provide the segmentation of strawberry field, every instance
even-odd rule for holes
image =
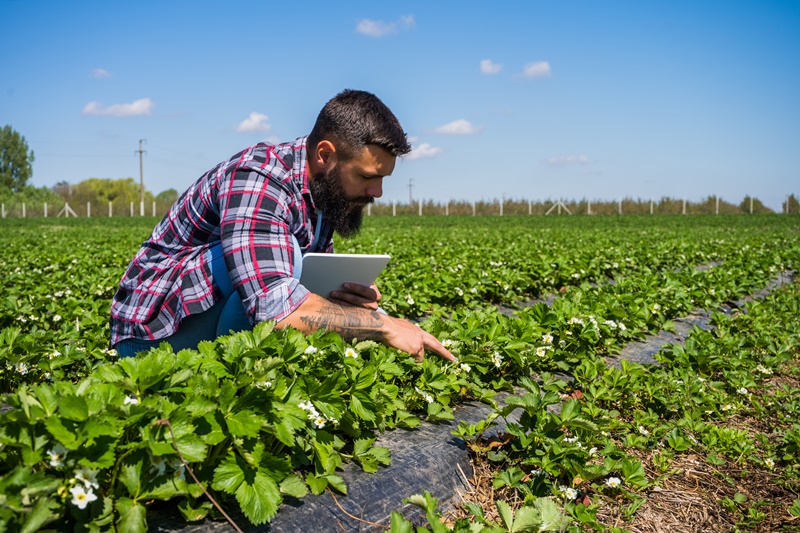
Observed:
[[[0,221],[0,531],[146,531],[155,514],[168,508],[190,523],[230,516],[247,531],[278,520],[286,503],[331,493],[346,506],[348,486],[341,472],[349,464],[380,477],[393,456],[375,440],[387,435],[412,435],[424,424],[451,424],[452,437],[470,450],[470,490],[460,499],[424,491],[397,495],[396,511],[378,524],[353,515],[330,530],[453,531],[675,531],[800,531],[800,286],[793,278],[800,264],[800,219],[789,215],[647,217],[369,217],[360,236],[335,244],[339,253],[389,253],[393,260],[378,282],[387,313],[411,318],[440,339],[460,360],[453,364],[432,356],[419,365],[404,354],[375,343],[322,332],[306,337],[295,331],[273,331],[271,323],[175,354],[168,345],[123,361],[108,346],[108,307],[121,275],[157,219],[7,219]],[[660,347],[649,365],[614,356],[674,326],[683,317],[706,317],[683,341]],[[489,415],[478,422],[453,423],[465,402],[488,404]]]

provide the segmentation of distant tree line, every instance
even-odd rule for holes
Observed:
[[[580,215],[651,214],[730,214],[745,213],[762,214],[775,212],[756,198],[747,196],[737,205],[714,196],[710,196],[698,202],[687,201],[666,197],[656,200],[627,198],[615,201],[565,200],[490,199],[477,201],[457,200],[446,202],[438,202],[431,200],[416,200],[409,203],[378,201],[370,206],[370,214],[377,216],[400,216],[419,215],[420,211],[425,215],[473,215],[480,216],[495,215],[565,215],[569,214]],[[785,213],[788,201],[789,213],[800,213],[800,205],[796,196],[792,194],[782,203],[781,212]]]
[[[108,216],[110,203],[113,216],[130,215],[130,203],[134,204],[136,216],[140,211],[140,186],[132,177],[118,179],[102,178],[89,178],[76,184],[61,181],[52,187],[35,187],[29,184],[32,175],[33,151],[29,149],[24,137],[7,125],[0,130],[0,201],[4,206],[6,216],[21,216],[24,208],[26,216],[43,216],[47,205],[47,216],[56,216],[67,203],[77,216],[86,216],[91,211],[91,216]],[[163,215],[178,197],[178,192],[173,188],[155,195],[146,189],[144,194],[145,212],[148,216],[153,214],[153,202],[155,202],[157,215]]]

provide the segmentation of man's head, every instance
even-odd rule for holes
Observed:
[[[356,234],[361,224],[363,207],[382,195],[382,179],[393,171],[397,155],[407,154],[411,148],[397,118],[375,95],[363,91],[345,90],[329,101],[321,111],[307,141],[311,192],[315,203],[337,232],[343,236]]]

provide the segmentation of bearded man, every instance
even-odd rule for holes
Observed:
[[[333,252],[333,232],[345,237],[356,234],[361,226],[363,208],[382,195],[382,180],[393,172],[396,158],[412,150],[396,117],[374,94],[346,89],[328,102],[321,111],[310,134],[289,143],[275,145],[260,143],[244,150],[206,172],[180,196],[132,260],[113,299],[111,311],[111,344],[121,356],[131,356],[167,341],[175,351],[233,332],[248,329],[263,321],[275,321],[278,329],[290,326],[308,334],[320,329],[337,332],[345,339],[375,340],[410,354],[420,361],[427,349],[451,361],[455,358],[431,335],[407,321],[383,314],[378,307],[381,295],[377,288],[350,283],[326,299],[310,292],[298,282],[304,252]]]

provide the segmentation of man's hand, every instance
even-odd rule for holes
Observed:
[[[455,361],[456,359],[435,337],[418,326],[402,319],[387,316],[387,320],[391,321],[389,330],[386,336],[384,343],[388,345],[410,354],[418,363],[423,360],[426,350],[433,352],[450,361]]]
[[[419,327],[405,320],[380,313],[368,308],[351,304],[343,305],[323,298],[315,294],[310,294],[303,304],[292,313],[277,323],[278,330],[289,325],[307,334],[322,329],[338,333],[345,339],[374,340],[408,353],[418,361],[422,360],[426,350],[437,354],[447,360],[454,361],[455,357],[432,335]]]
[[[381,298],[381,294],[377,287],[374,283],[368,287],[357,283],[349,282],[343,284],[343,289],[331,292],[329,299],[333,302],[344,305],[350,305],[358,307],[362,307],[373,311],[378,310],[379,302]]]

